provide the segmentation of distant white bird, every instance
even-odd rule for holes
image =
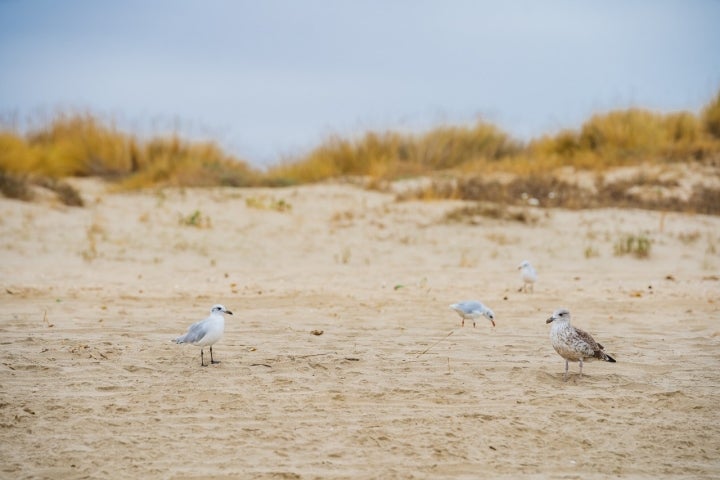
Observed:
[[[580,376],[582,376],[583,361],[598,359],[614,363],[617,361],[604,352],[604,347],[600,344],[596,342],[590,334],[578,328],[574,327],[570,324],[570,312],[566,309],[558,309],[545,322],[553,324],[550,331],[550,337],[551,343],[556,352],[565,360],[565,373],[563,379],[567,380],[569,365],[569,361],[579,362]]]
[[[529,286],[531,291],[534,291],[534,284],[537,280],[537,273],[529,261],[525,260],[518,267],[519,270],[521,270],[521,278],[523,282],[523,286],[518,290],[527,292],[528,286]]]
[[[491,322],[494,328],[495,324],[494,320],[495,316],[493,311],[482,303],[478,301],[463,301],[450,305],[450,308],[456,311],[462,318],[461,326],[464,326],[464,321],[467,319],[473,321],[473,327],[476,327],[476,320],[482,316],[486,317]]]
[[[204,346],[210,346],[211,364],[221,363],[218,361],[214,361],[212,346],[223,337],[225,320],[223,314],[226,313],[232,315],[232,311],[227,310],[223,305],[217,304],[211,308],[211,313],[206,319],[193,323],[188,329],[186,334],[175,339],[175,343],[189,343],[201,347],[201,366],[206,366],[204,363]]]

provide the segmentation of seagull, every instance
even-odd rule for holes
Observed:
[[[579,362],[580,376],[582,376],[583,363],[584,359],[591,360],[598,359],[613,363],[617,361],[604,352],[604,347],[595,341],[590,334],[578,328],[574,327],[570,324],[570,312],[566,309],[562,308],[555,311],[550,318],[546,319],[546,323],[553,323],[550,332],[550,337],[551,343],[556,352],[565,360],[565,373],[563,378],[566,382],[568,374],[569,361]]]
[[[219,341],[223,335],[225,322],[223,314],[226,313],[232,315],[232,312],[228,310],[221,304],[217,304],[212,306],[210,315],[203,320],[193,323],[188,329],[185,335],[178,337],[174,340],[176,344],[189,343],[201,347],[201,366],[206,366],[204,363],[204,346],[210,346],[211,364],[221,363],[218,361],[214,361],[213,356],[212,345]]]
[[[476,327],[476,320],[482,316],[485,316],[492,324],[495,327],[494,317],[495,318],[494,312],[479,301],[463,301],[450,305],[450,308],[455,311],[461,316],[462,320],[461,326],[464,326],[464,321],[468,319],[473,321],[473,327]]]
[[[533,286],[537,279],[537,273],[531,264],[525,259],[518,267],[519,270],[521,270],[521,277],[523,282],[523,286],[518,290],[527,292],[528,285],[530,286],[530,290],[534,291]]]

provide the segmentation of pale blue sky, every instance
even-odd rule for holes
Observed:
[[[121,128],[145,134],[178,128],[182,134],[195,138],[214,138],[231,152],[259,166],[309,149],[331,134],[351,135],[370,129],[421,129],[443,124],[469,124],[481,116],[522,140],[579,125],[595,112],[638,106],[659,110],[699,110],[720,88],[720,0],[509,1],[311,0],[224,1],[150,0],[99,1],[91,0],[0,0],[0,113],[5,118],[40,120],[58,110],[85,109],[116,120]]]

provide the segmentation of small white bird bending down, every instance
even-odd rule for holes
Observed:
[[[485,316],[492,324],[495,327],[494,317],[495,318],[494,312],[479,301],[463,301],[450,305],[450,308],[456,311],[462,318],[461,326],[464,326],[464,321],[467,319],[473,321],[473,327],[476,327],[476,320],[482,316]]]
[[[193,323],[188,329],[185,335],[179,337],[174,340],[176,344],[189,343],[201,347],[201,366],[206,366],[204,363],[204,346],[210,346],[211,364],[216,364],[221,362],[213,360],[213,354],[212,345],[221,339],[223,335],[225,322],[223,314],[226,313],[232,315],[232,311],[227,310],[223,305],[217,304],[211,308],[211,312],[209,316],[203,320]]]
[[[517,267],[521,271],[520,275],[523,282],[523,286],[518,290],[521,291],[527,292],[528,286],[529,286],[531,291],[534,291],[534,284],[537,280],[537,273],[529,261],[525,260]]]
[[[598,359],[614,363],[617,361],[604,352],[604,347],[600,344],[596,342],[590,334],[578,328],[574,327],[570,324],[570,312],[566,309],[558,309],[545,322],[553,324],[550,331],[550,337],[551,343],[556,352],[565,360],[565,371],[563,379],[567,381],[569,361],[579,362],[580,376],[582,376],[583,361]]]

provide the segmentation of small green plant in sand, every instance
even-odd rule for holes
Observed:
[[[179,225],[199,228],[212,228],[212,223],[210,217],[204,214],[200,210],[196,210],[190,214],[186,216],[180,215],[179,220]]]
[[[614,252],[616,256],[620,256],[630,254],[638,258],[645,258],[649,257],[651,248],[651,240],[644,234],[635,235],[631,234],[625,234],[616,240],[614,247]]]
[[[601,256],[597,248],[591,245],[587,246],[584,250],[584,255],[586,259],[593,258]]]
[[[263,196],[254,196],[246,198],[246,207],[264,210],[271,210],[279,212],[287,212],[292,210],[292,205],[284,199],[277,199],[273,197]]]

